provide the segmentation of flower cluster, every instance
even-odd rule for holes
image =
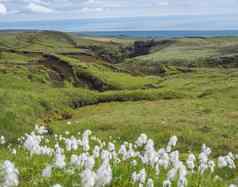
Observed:
[[[185,154],[175,149],[179,138],[172,136],[164,147],[157,148],[154,141],[145,134],[141,134],[134,142],[121,142],[110,138],[108,142],[94,136],[90,130],[86,130],[82,133],[78,133],[73,135],[68,132],[63,134],[49,135],[46,128],[37,126],[34,131],[18,139],[24,150],[28,152],[31,158],[35,155],[47,157],[50,161],[45,163],[44,169],[42,170],[41,175],[45,180],[51,180],[55,171],[59,171],[65,174],[77,175],[78,185],[85,187],[100,187],[109,186],[120,180],[124,180],[129,181],[130,185],[142,187],[144,186],[149,187],[159,186],[168,187],[176,186],[179,187],[185,187],[190,186],[192,176],[206,177],[208,175],[213,176],[214,181],[218,178],[216,170],[226,168],[230,170],[235,170],[237,155],[230,153],[224,156],[219,156],[217,159],[212,156],[212,150],[206,144],[202,145],[200,153],[196,154],[191,152]],[[19,182],[18,178],[19,172],[10,161],[5,161],[1,168],[1,176],[3,176],[3,186],[17,186]],[[128,174],[124,176],[120,169],[121,165],[126,165],[128,169]],[[11,151],[17,154],[16,149],[12,147]],[[56,184],[53,186],[62,186],[62,184]],[[235,187],[235,184],[231,184],[230,187]]]

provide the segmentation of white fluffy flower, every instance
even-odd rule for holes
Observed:
[[[65,156],[60,152],[57,153],[56,151],[55,158],[55,164],[54,162],[55,167],[62,169],[63,168],[66,166],[65,160]]]
[[[108,145],[108,151],[112,152],[115,151],[115,145],[113,143],[109,142]]]
[[[234,184],[230,184],[229,187],[238,187],[238,186]]]
[[[119,151],[117,152],[122,155],[123,155],[123,156],[127,154],[127,149],[125,144],[122,144],[120,147]]]
[[[61,187],[63,186],[59,184],[55,184],[51,187]]]
[[[6,143],[5,137],[4,136],[0,136],[0,145],[2,145]]]
[[[83,150],[87,152],[88,151],[90,150],[89,139],[90,134],[91,136],[91,131],[89,130],[85,130],[82,136],[82,144]]]
[[[141,134],[136,141],[135,144],[140,147],[146,144],[147,142],[148,137],[147,136],[146,134]]]
[[[169,170],[167,174],[167,179],[170,181],[176,180],[175,179],[177,175],[177,171],[178,172],[177,168],[173,168]]]
[[[36,125],[35,127],[35,131],[36,133],[41,135],[49,133],[47,132],[49,131],[45,128],[47,127],[41,126]]]
[[[80,175],[81,179],[81,186],[84,187],[94,187],[96,182],[96,173],[89,169],[85,169]]]
[[[234,160],[234,159],[233,155],[229,154],[225,156],[222,156],[218,157],[217,163],[219,168],[229,167],[231,169],[235,169],[236,167]]]
[[[30,135],[26,135],[26,137],[25,141],[23,145],[28,151],[30,151],[31,154],[44,155],[51,155],[53,151],[52,149],[46,146],[42,146],[40,145],[42,140],[42,137],[35,134],[36,133],[31,133]]]
[[[89,158],[88,156],[84,164],[85,169],[89,169],[92,170],[95,164],[95,162],[94,158],[90,156]]]
[[[131,163],[132,166],[136,166],[137,165],[137,161],[136,160],[132,160]]]
[[[213,173],[215,169],[216,164],[215,163],[214,161],[210,160],[208,162],[208,167],[209,167],[211,172]]]
[[[149,178],[147,182],[146,187],[154,187],[154,183],[153,179]]]
[[[174,147],[175,147],[177,143],[177,139],[178,141],[177,136],[172,136],[169,141],[166,149],[167,152],[171,152],[173,146]]]
[[[145,169],[141,169],[143,170],[140,170],[138,174],[135,172],[132,173],[132,181],[135,183],[144,184],[146,180],[147,175]]]
[[[223,168],[227,166],[227,163],[225,157],[221,156],[219,157],[218,158],[217,163],[219,168]]]
[[[45,177],[51,177],[52,171],[52,167],[53,166],[49,165],[45,167],[42,172],[42,176]]]
[[[15,148],[13,148],[11,152],[12,152],[12,154],[16,155],[17,152]]]
[[[177,187],[186,187],[187,185],[187,181],[186,177],[180,177],[178,180]]]
[[[96,185],[97,187],[101,187],[111,184],[112,178],[112,171],[109,161],[108,162],[107,160],[103,162],[99,168],[96,173]]]
[[[190,153],[186,161],[186,162],[188,169],[192,170],[192,173],[194,171],[196,158],[194,154]]]
[[[73,150],[77,150],[78,148],[78,140],[73,136],[70,138],[66,138],[65,141],[66,150],[69,151]]]
[[[2,165],[1,167],[0,165],[0,173],[4,174],[3,175],[3,177],[2,181],[0,178],[0,182],[3,182],[2,183],[2,184],[0,183],[0,187],[1,186],[6,187],[11,187],[18,186],[19,182],[18,175],[19,175],[19,171],[16,169],[14,164],[10,161],[6,160]]]

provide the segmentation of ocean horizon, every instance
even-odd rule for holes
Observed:
[[[116,18],[94,19],[86,19],[64,20],[49,20],[27,21],[0,21],[0,31],[3,30],[48,30],[68,32],[75,32],[90,36],[111,37],[144,37],[149,38],[160,37],[164,38],[169,37],[202,37],[225,36],[238,36],[238,23],[235,25],[230,22],[228,18],[222,16],[215,19],[209,18],[204,17],[202,22],[199,20],[202,18],[195,16],[190,16],[194,19],[192,23],[186,16],[166,16],[162,17],[148,17]],[[188,24],[184,24],[181,20],[187,20]],[[237,22],[238,18],[234,18]]]
[[[238,30],[186,30],[180,31],[182,30],[178,30],[148,31],[141,31],[135,30],[137,31],[88,31],[84,32],[84,31],[79,32],[81,31],[71,32],[82,36],[89,37],[106,37],[127,38],[142,38],[153,39],[160,38],[164,39],[169,38],[176,38],[189,37],[200,38],[205,37],[203,38],[210,37],[238,37]],[[29,32],[34,31],[32,32],[45,31],[54,31],[61,32],[61,30],[51,29],[0,29],[0,32]]]
[[[204,31],[206,30],[200,31],[183,30],[185,31],[166,30],[168,31],[99,31],[83,32],[79,32],[79,34],[87,36],[102,37],[121,37],[144,38],[171,38],[190,37],[227,37],[238,36],[238,30],[230,30]]]

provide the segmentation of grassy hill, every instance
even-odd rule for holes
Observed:
[[[127,59],[122,66],[123,66],[132,71],[135,69],[141,72],[149,74],[156,74],[160,73],[160,70],[169,65],[179,67],[187,67],[191,68],[200,67],[237,67],[238,55],[238,51],[237,49],[238,45],[238,41],[237,37],[216,37],[212,38],[182,38],[166,40],[162,40],[161,44],[152,46],[148,54],[143,55],[139,55],[133,58]]]
[[[9,137],[9,139],[13,139],[31,128],[37,120],[44,121],[41,117],[42,116],[61,118],[64,113],[70,111],[75,107],[102,102],[120,100],[125,94],[125,100],[129,100],[134,99],[130,95],[138,92],[145,93],[144,88],[156,86],[160,81],[160,77],[134,76],[116,67],[93,55],[77,53],[77,56],[72,56],[68,54],[63,55],[62,51],[68,51],[70,46],[74,52],[82,49],[74,46],[72,41],[67,38],[67,34],[62,33],[44,32],[36,33],[9,33],[2,33],[0,39],[3,43],[5,39],[8,41],[7,46],[2,46],[0,50],[0,66],[1,76],[0,87],[2,106],[1,120],[4,122],[1,126],[1,134]],[[20,36],[24,36],[24,39],[17,41]],[[144,97],[142,94],[137,97]],[[30,42],[29,38],[34,38]],[[57,43],[62,46],[57,47]],[[108,93],[104,91],[112,91]]]
[[[132,57],[128,56],[128,48],[132,47],[134,41],[129,39],[93,38],[67,33],[44,31],[40,32],[14,32],[8,33],[0,32],[0,136],[3,135],[12,146],[17,146],[17,138],[33,129],[36,123],[45,125],[54,134],[62,134],[67,131],[74,135],[83,130],[90,129],[94,131],[97,136],[103,139],[110,137],[121,137],[121,141],[133,141],[141,133],[145,133],[154,139],[157,146],[164,144],[170,136],[177,135],[180,140],[179,148],[184,151],[194,150],[197,154],[200,150],[201,144],[205,143],[213,148],[213,156],[237,150],[238,146],[238,135],[237,131],[238,113],[237,109],[238,101],[238,77],[237,68],[238,38],[233,37],[221,38],[187,38],[175,39],[167,45],[156,45],[151,48],[148,54]],[[33,161],[35,169],[31,175],[32,167],[22,160],[26,153],[19,151],[22,157],[16,158],[12,154],[10,157],[15,160],[17,166],[24,166],[21,172],[24,176],[21,186],[31,186],[33,181],[39,179],[39,173],[44,165],[37,158]],[[0,144],[0,161],[4,159],[10,150],[5,146]],[[228,184],[234,180],[235,176],[226,176],[225,184]],[[69,126],[69,120],[73,125]]]
[[[185,65],[187,65],[183,63],[192,63],[195,65],[207,60],[212,57],[216,57],[218,56],[237,53],[238,39],[235,37],[227,37],[223,38],[219,37],[217,38],[193,38],[175,39],[175,42],[171,43],[171,45],[157,49],[156,48],[152,50],[151,54],[145,55],[137,58],[140,60],[148,60],[152,62],[152,63],[157,61],[159,62],[176,63],[178,66],[180,62]]]
[[[92,46],[104,47],[108,45],[112,48],[124,45],[128,46],[130,43],[127,38],[124,43],[122,39],[106,39],[82,37],[76,35],[65,33],[46,31],[41,32],[5,33],[1,33],[0,41],[1,45],[0,50],[0,68],[1,116],[4,125],[0,126],[1,131],[3,135],[8,135],[10,139],[14,140],[14,138],[30,129],[38,121],[51,121],[55,119],[63,119],[65,115],[70,117],[74,114],[74,109],[82,106],[114,101],[162,100],[185,99],[195,99],[203,102],[203,98],[215,98],[214,94],[219,98],[223,94],[223,90],[232,90],[227,93],[236,94],[236,84],[232,84],[236,79],[235,69],[230,68],[226,69],[222,68],[219,64],[215,67],[203,66],[199,68],[196,66],[200,58],[208,58],[206,54],[215,55],[227,54],[234,55],[238,39],[236,38],[191,38],[177,39],[172,43],[164,48],[153,48],[150,54],[137,57],[128,60],[136,63],[130,62],[133,69],[128,68],[128,62],[113,65],[94,53]],[[153,64],[157,63],[163,72],[155,72],[161,76],[151,76],[143,75],[143,72],[149,71],[151,67],[149,63]],[[144,62],[143,71],[136,65],[141,63],[141,59]],[[188,62],[193,65],[188,70],[183,68],[187,67]],[[181,60],[183,64],[177,61],[183,54],[184,56]],[[18,129],[17,132],[13,131],[14,128]],[[135,72],[141,72],[135,76]],[[164,59],[167,63],[163,64]],[[152,60],[156,58],[156,62]]]

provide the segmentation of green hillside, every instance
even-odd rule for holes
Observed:
[[[137,58],[140,60],[148,60],[152,62],[156,62],[156,61],[160,62],[175,63],[182,63],[180,64],[189,63],[194,63],[195,65],[207,60],[208,59],[212,57],[216,57],[221,55],[232,54],[238,53],[237,48],[238,44],[238,40],[237,38],[229,37],[225,38],[220,37],[216,38],[191,38],[177,39],[170,45],[163,48],[157,49],[152,50],[151,54],[145,55]]]
[[[20,187],[37,186],[51,186],[58,181],[65,186],[74,186],[69,181],[77,180],[78,175],[71,177],[70,170],[65,173],[67,181],[57,169],[52,179],[41,179],[41,171],[52,158],[40,156],[31,157],[27,160],[29,153],[20,147],[18,138],[26,133],[30,133],[37,123],[44,126],[51,132],[47,136],[48,141],[55,141],[55,135],[64,134],[67,130],[71,135],[78,136],[78,132],[89,128],[101,139],[107,141],[111,138],[118,138],[118,144],[127,141],[134,141],[141,133],[145,133],[154,140],[157,148],[165,144],[171,136],[176,135],[179,139],[178,149],[183,152],[181,156],[183,160],[191,150],[198,155],[203,142],[213,149],[212,158],[232,152],[236,153],[238,148],[238,112],[237,108],[238,104],[238,38],[232,37],[200,38],[190,38],[172,39],[168,42],[160,42],[150,48],[148,54],[136,54],[132,52],[134,39],[85,37],[72,33],[66,33],[47,31],[35,32],[0,32],[0,136],[4,136],[8,144],[0,146],[0,162],[6,158],[13,160],[21,174]],[[189,178],[189,181],[196,181],[193,186],[206,187],[225,187],[229,184],[237,182],[237,170],[227,172],[222,182],[213,181],[216,175],[223,176],[225,171],[218,170],[203,181],[198,178]],[[118,177],[110,186],[136,186],[127,180],[123,181],[124,177],[130,177],[127,171],[132,169],[127,164],[120,169],[126,172],[125,176]],[[18,156],[10,153],[11,148],[16,148]],[[115,175],[121,171],[113,170]],[[65,154],[69,163],[69,155]]]
[[[150,49],[148,54],[139,54],[133,58],[126,59],[124,64],[120,65],[131,71],[135,71],[150,74],[157,74],[163,72],[164,67],[168,66],[184,67],[188,68],[217,67],[237,67],[238,56],[238,52],[237,48],[238,44],[238,40],[237,37],[216,37],[212,38],[182,38],[165,40],[160,41],[160,44],[154,44]]]

